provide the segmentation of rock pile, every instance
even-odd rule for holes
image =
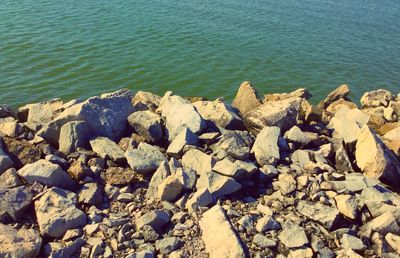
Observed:
[[[221,99],[210,101],[200,98],[183,98],[168,91],[163,97],[147,92],[133,93],[126,89],[83,100],[75,100],[65,103],[59,99],[27,105],[15,112],[5,104],[0,106],[0,257],[229,257],[400,257],[400,243],[400,96],[383,89],[365,93],[359,106],[349,100],[350,87],[343,84],[315,106],[309,102],[311,95],[305,88],[289,93],[267,95],[261,99],[249,81],[240,86],[232,105]]]

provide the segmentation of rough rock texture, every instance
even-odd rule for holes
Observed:
[[[0,257],[26,258],[32,258],[36,257],[39,253],[42,243],[42,239],[37,231],[33,229],[22,229],[22,228],[18,230],[8,225],[0,224]]]
[[[16,167],[16,168],[20,168],[25,165],[32,163],[40,159],[41,159],[41,151],[33,145],[28,142],[24,141],[17,140],[6,137],[4,137],[3,140],[4,144],[3,147],[5,151],[13,161]]]
[[[63,153],[68,154],[76,151],[78,147],[84,148],[88,146],[90,134],[86,122],[82,121],[74,121],[66,123],[62,126],[60,130],[59,145],[59,151]]]
[[[334,102],[340,99],[346,99],[348,95],[350,92],[348,85],[343,84],[330,93],[328,95],[324,100],[319,103],[319,107],[322,109],[325,109]]]
[[[158,148],[145,143],[140,143],[137,149],[129,149],[125,152],[125,156],[129,164],[134,171],[138,173],[145,174],[154,172],[162,162],[166,160],[165,156],[162,154]]]
[[[258,164],[261,166],[268,165],[275,165],[280,158],[280,153],[278,145],[278,140],[280,136],[280,128],[275,126],[270,127],[266,125],[260,132],[257,136],[256,140],[252,148],[252,151],[254,154]]]
[[[216,205],[212,208],[204,213],[199,223],[200,227],[202,230],[202,239],[205,243],[206,249],[209,254],[210,258],[217,257],[247,257],[245,251],[242,246],[241,240],[240,239],[227,218],[224,212],[220,205]]]
[[[161,140],[163,136],[162,120],[159,115],[152,112],[152,111],[147,110],[145,111],[138,111],[131,114],[128,118],[129,125],[141,136],[144,137],[147,142],[155,143]]]
[[[257,108],[258,106],[262,105],[262,101],[260,99],[257,95],[257,91],[256,90],[251,84],[249,81],[246,81],[241,84],[235,97],[232,103],[232,106],[238,109],[242,115],[244,115],[250,111],[251,111]]]
[[[116,162],[120,163],[124,161],[125,157],[124,153],[120,147],[113,141],[108,138],[104,137],[98,137],[90,141],[90,145],[91,145],[93,151],[97,153],[100,157],[105,158],[109,158]]]
[[[9,220],[16,221],[24,217],[24,213],[29,206],[32,202],[33,194],[29,189],[24,186],[18,187],[0,191],[0,221],[5,221]]]

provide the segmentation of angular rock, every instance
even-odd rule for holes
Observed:
[[[362,240],[358,238],[348,234],[344,234],[340,240],[340,242],[343,248],[346,249],[350,249],[356,251],[363,251],[367,248],[366,247],[362,241]]]
[[[214,207],[204,213],[202,218],[200,219],[199,224],[202,231],[201,237],[204,243],[210,258],[247,257],[245,250],[243,249],[241,241],[225,214],[225,213],[221,206],[215,205]]]
[[[0,118],[15,117],[15,114],[11,107],[5,104],[0,104]]]
[[[204,130],[206,126],[205,122],[201,116],[190,102],[186,100],[181,97],[173,95],[171,92],[166,92],[160,101],[159,109],[161,110],[161,114],[164,119],[166,124],[167,134],[169,141],[172,141],[177,135],[180,132],[185,128],[189,128],[193,133],[199,133]]]
[[[399,235],[391,234],[393,233],[388,233],[385,237],[385,239],[392,249],[393,248],[397,253],[398,254],[400,254],[400,237]]]
[[[85,183],[87,184],[83,185],[78,195],[78,199],[79,203],[95,205],[100,205],[103,201],[103,195],[100,186],[96,183]]]
[[[174,174],[174,175],[182,185],[183,187],[182,191],[191,191],[195,185],[197,181],[197,175],[195,171],[191,170],[186,170],[182,168],[177,168]]]
[[[400,140],[400,127],[396,127],[398,128],[395,128],[391,130],[384,134],[383,138],[388,141],[393,141]]]
[[[278,244],[275,241],[261,234],[256,234],[253,239],[253,242],[251,242],[257,246],[257,247],[262,248],[269,248],[274,247]]]
[[[63,124],[60,130],[59,145],[59,151],[65,154],[68,154],[76,151],[79,147],[84,148],[88,148],[89,144],[89,140],[90,134],[87,124],[83,121],[73,121]]]
[[[2,174],[0,176],[0,192],[5,190],[8,189],[20,186],[22,183],[17,174],[15,169],[13,168],[7,170]]]
[[[296,120],[299,112],[302,99],[300,98],[292,98],[278,101],[269,101],[260,106],[256,109],[252,111],[247,113],[244,117],[245,125],[247,129],[251,132],[256,135],[266,126],[276,126],[280,128],[283,132],[287,130],[296,124]]]
[[[223,128],[230,130],[240,130],[244,128],[243,120],[230,105],[225,103],[222,99],[218,99],[214,101],[196,101],[193,105],[201,115],[203,119],[211,121],[216,125]]]
[[[337,207],[340,213],[349,218],[353,220],[357,218],[358,214],[358,204],[357,200],[354,196],[348,195],[338,195],[334,197]]]
[[[360,228],[360,234],[365,236],[370,237],[371,233],[373,232],[377,232],[383,235],[390,233],[396,234],[400,234],[400,228],[396,220],[396,219],[391,212],[387,212],[377,217],[365,224]]]
[[[291,193],[296,190],[296,180],[289,174],[280,174],[278,178],[280,193],[281,191],[282,195],[287,195]]]
[[[157,147],[141,142],[137,149],[129,149],[125,152],[125,156],[131,168],[136,172],[142,174],[146,174],[154,172],[160,166],[161,162],[166,161],[165,157],[160,151]]]
[[[197,188],[207,187],[211,194],[216,198],[234,193],[242,188],[241,184],[237,182],[237,181],[230,177],[224,176],[214,172],[211,172],[211,173],[203,175],[199,179],[197,184]]]
[[[388,183],[388,184],[397,186],[400,185],[398,179],[400,176],[400,162],[396,157],[384,144],[377,136],[368,126],[364,126],[361,131],[359,138],[356,145],[356,150],[355,155],[357,164],[360,169],[368,176],[372,177],[377,178]]]
[[[123,136],[128,127],[127,117],[133,112],[133,107],[131,103],[132,94],[128,89],[123,89],[111,93],[103,94],[100,96],[92,97],[80,103],[67,108],[54,119],[42,128],[38,133],[38,135],[44,138],[48,142],[54,146],[58,145],[61,127],[67,122],[76,121],[85,121],[88,127],[92,137],[101,136],[109,138],[112,140],[116,141]]]
[[[17,121],[1,121],[4,119],[0,119],[0,131],[0,135],[9,137],[14,138],[21,134],[23,131],[23,129]]]
[[[155,94],[149,92],[139,91],[138,91],[132,99],[132,104],[134,108],[135,111],[140,111],[149,110],[155,112],[159,105],[161,98],[161,97]]]
[[[206,207],[212,203],[213,201],[212,195],[211,194],[207,188],[201,188],[197,190],[193,195],[186,203],[186,207],[189,211],[190,212],[196,211],[198,207]]]
[[[34,184],[32,183],[38,182],[47,186],[52,187],[54,186],[65,189],[74,189],[75,183],[69,175],[58,165],[52,163],[46,160],[39,160],[34,163],[26,165],[24,167],[17,171],[18,175],[29,184]]]
[[[159,185],[170,175],[170,170],[167,162],[163,161],[158,168],[151,178],[146,194],[146,199],[151,200],[157,198],[158,190]]]
[[[224,159],[220,161],[219,161],[214,165],[213,170],[214,171],[220,174],[232,177],[236,179],[252,175],[258,171],[258,169],[256,165],[252,163],[239,160],[235,160],[234,162],[231,161],[227,158]]]
[[[229,131],[227,130],[222,132],[222,135],[217,143],[213,144],[211,147],[218,158],[222,159],[229,156],[235,159],[245,160],[249,158],[250,149],[254,142],[254,138],[250,134],[249,132],[245,131]]]
[[[6,171],[14,166],[14,162],[12,160],[3,149],[2,143],[0,138],[0,175],[1,175]]]
[[[259,106],[263,104],[262,103],[260,99],[257,95],[257,90],[253,87],[249,81],[246,81],[241,84],[235,97],[232,103],[232,106],[236,108],[240,111],[240,113],[244,115],[250,111],[254,110],[255,109]]]
[[[170,222],[171,217],[170,213],[166,210],[156,210],[147,213],[143,215],[139,218],[136,221],[136,227],[139,229],[146,225],[149,225],[156,230],[159,230],[164,226]]]
[[[67,171],[67,172],[74,180],[78,181],[78,182],[82,180],[86,177],[94,176],[94,175],[93,171],[82,162],[77,160],[74,160],[71,164]]]
[[[124,153],[120,147],[113,141],[108,138],[104,137],[98,137],[90,141],[90,144],[92,148],[93,151],[97,153],[100,157],[105,159],[108,158],[118,163],[122,163],[125,159],[125,157]]]
[[[67,230],[77,228],[86,225],[86,217],[85,213],[76,207],[76,196],[74,193],[58,188],[54,187],[47,190],[39,199],[35,201],[35,210],[41,234],[43,235],[57,238],[62,237]]]
[[[325,228],[330,229],[334,228],[337,224],[340,218],[338,210],[329,206],[320,203],[310,204],[304,201],[300,201],[297,206],[297,211],[301,214],[313,220],[322,224]]]
[[[340,99],[347,99],[348,94],[350,93],[350,90],[348,86],[344,84],[343,84],[330,93],[329,92],[328,96],[322,101],[317,105],[322,109],[325,109],[331,104],[336,101]]]
[[[210,155],[208,155],[199,150],[195,149],[191,149],[184,154],[182,158],[182,164],[184,169],[187,170],[191,170],[195,171],[198,175],[202,175],[211,172],[214,165],[215,165],[215,161],[213,157]]]
[[[301,247],[309,243],[307,236],[303,228],[302,228],[298,226],[290,226],[292,227],[287,227],[280,233],[278,237],[281,242],[288,248],[294,248]]]
[[[382,106],[387,107],[390,101],[393,100],[393,96],[391,92],[383,89],[379,89],[374,91],[364,93],[360,101],[363,108],[373,107],[377,107]]]
[[[276,164],[280,158],[280,154],[278,144],[278,140],[280,136],[280,128],[275,126],[272,127],[266,126],[260,132],[257,136],[256,140],[252,148],[252,151],[254,154],[258,164],[261,166],[268,165],[276,165]]]
[[[13,139],[6,137],[3,138],[4,143],[3,147],[6,152],[10,158],[11,158],[14,163],[15,167],[18,169],[28,164],[33,163],[41,159],[41,151],[33,145],[25,141],[22,141]]]
[[[63,102],[59,99],[53,99],[48,101],[26,105],[26,106],[19,108],[19,112],[18,116],[21,117],[21,113],[26,113],[26,120],[28,127],[34,130],[40,129],[42,126],[54,119],[57,115],[63,111]]]
[[[300,127],[294,126],[284,134],[284,137],[287,141],[295,144],[297,148],[304,148],[312,144],[316,141],[318,140],[318,134],[309,132],[304,132],[299,128]]]
[[[278,93],[268,94],[264,95],[264,102],[271,101],[278,101],[291,98],[301,98],[308,99],[312,97],[312,96],[307,90],[303,88],[301,88],[289,93]]]
[[[183,187],[183,185],[175,175],[170,175],[162,181],[160,185],[158,187],[158,199],[162,201],[174,201],[179,196],[182,191]]]
[[[106,171],[105,175],[107,183],[108,183],[112,185],[125,185],[139,181],[142,178],[130,168],[116,167],[111,167],[106,170]]]
[[[0,221],[5,222],[10,219],[13,221],[17,221],[21,218],[25,217],[26,214],[24,214],[25,211],[29,206],[32,202],[33,197],[33,193],[29,189],[24,186],[8,189],[0,192]]]
[[[160,141],[163,136],[162,120],[159,115],[152,112],[152,111],[147,110],[145,111],[138,111],[133,113],[128,117],[128,121],[130,125],[140,136],[144,137],[147,142],[154,143]]]
[[[171,143],[168,148],[167,150],[167,154],[174,157],[180,157],[183,151],[184,147],[189,145],[194,146],[199,146],[199,139],[197,135],[192,132],[189,128],[185,128],[179,133]]]
[[[179,238],[175,237],[166,237],[160,240],[157,240],[155,244],[156,248],[160,253],[161,254],[168,254],[178,249],[182,246],[183,242]]]
[[[25,258],[33,258],[38,256],[41,248],[42,243],[42,239],[37,231],[33,229],[24,229],[22,228],[18,230],[8,225],[0,224],[0,257]]]
[[[276,221],[274,219],[272,216],[264,216],[258,220],[256,226],[256,230],[261,233],[272,230],[280,230],[281,228],[280,224]]]

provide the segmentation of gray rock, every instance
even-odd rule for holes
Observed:
[[[288,248],[294,248],[301,247],[309,243],[307,236],[303,228],[295,225],[293,226],[284,228],[284,230],[280,233],[278,237],[281,242]]]
[[[206,174],[212,171],[213,166],[215,165],[215,161],[213,157],[210,155],[208,155],[199,150],[195,149],[191,149],[184,154],[182,158],[182,164],[184,169],[187,170],[191,170],[195,171],[198,175],[201,175]]]
[[[271,216],[264,216],[258,220],[255,228],[259,233],[263,233],[267,231],[274,230],[280,230],[281,228],[280,224]]]
[[[189,145],[194,146],[199,146],[199,139],[197,135],[192,132],[189,128],[184,128],[175,138],[168,147],[167,152],[168,155],[179,158],[181,155],[185,146]]]
[[[201,115],[203,119],[211,121],[216,125],[223,128],[230,130],[239,130],[244,128],[243,120],[241,118],[231,106],[220,99],[213,101],[198,101],[193,103],[193,105]]]
[[[98,205],[102,203],[103,201],[103,196],[102,191],[100,187],[97,183],[85,183],[87,184],[83,185],[78,195],[78,199],[79,203]]]
[[[157,147],[141,142],[137,149],[129,148],[125,153],[126,158],[131,168],[136,172],[142,174],[147,174],[156,171],[160,164],[164,161],[166,161],[165,157],[160,151]]]
[[[11,168],[7,170],[1,175],[0,176],[0,191],[2,191],[6,189],[13,188],[22,185],[22,183],[17,174],[15,169],[13,168]]]
[[[107,137],[115,141],[122,137],[128,127],[127,117],[133,112],[133,107],[131,103],[132,94],[129,90],[123,89],[107,94],[103,94],[99,97],[92,97],[81,103],[68,107],[61,113],[42,128],[38,133],[38,135],[43,137],[48,142],[54,146],[58,145],[61,127],[67,122],[76,121],[84,121],[86,122],[92,137],[101,136]]]
[[[232,106],[238,109],[239,109],[240,113],[244,115],[245,114],[255,109],[259,106],[263,104],[262,103],[260,99],[257,95],[258,95],[256,90],[251,84],[249,81],[246,81],[241,84],[235,97],[232,103]]]
[[[128,117],[128,121],[130,125],[140,136],[144,137],[147,142],[154,143],[160,141],[163,135],[162,121],[161,117],[157,114],[156,114],[151,111],[147,110],[145,111],[138,111],[133,113]]]
[[[76,207],[76,196],[74,193],[58,188],[54,187],[47,190],[40,198],[35,201],[35,210],[41,234],[43,235],[57,238],[62,237],[67,230],[77,228],[86,225],[86,217],[85,213]]]
[[[214,207],[204,213],[202,218],[200,219],[199,224],[202,231],[201,237],[205,245],[206,250],[210,258],[231,257],[248,257],[244,249],[243,249],[241,241],[225,214],[225,213],[221,206],[215,205]]]
[[[158,168],[151,178],[146,194],[146,199],[151,200],[156,198],[158,193],[158,188],[162,181],[170,175],[170,172],[168,164],[166,161],[163,161]]]
[[[238,220],[238,224],[244,229],[248,232],[251,232],[254,228],[255,219],[254,215],[248,215],[250,214],[244,215],[244,216]]]
[[[63,243],[57,242],[51,242],[44,246],[43,247],[43,253],[48,257],[71,257],[75,255],[81,248],[85,243],[85,239],[79,238],[72,241],[67,242]]]
[[[197,190],[193,195],[186,203],[186,208],[190,211],[188,212],[193,212],[197,210],[200,207],[206,207],[212,203],[213,201],[212,195],[211,194],[207,188],[201,188]]]
[[[244,118],[246,128],[251,132],[256,135],[266,126],[276,126],[280,128],[283,132],[287,130],[296,124],[296,120],[299,112],[302,99],[300,98],[291,98],[278,101],[270,101],[266,102],[261,106],[245,115]]]
[[[180,180],[175,176],[177,175],[170,175],[164,179],[158,187],[158,199],[162,201],[173,201],[177,199],[182,191],[183,187],[183,185]]]
[[[363,251],[367,248],[366,247],[362,241],[358,238],[348,234],[343,234],[342,239],[341,237],[340,242],[343,248],[346,249],[350,249],[356,251]]]
[[[24,186],[19,187],[0,191],[0,221],[6,222],[10,217],[13,221],[17,221],[25,216],[24,212],[32,202],[33,197],[33,193],[29,189]]]
[[[278,244],[275,241],[261,234],[256,234],[253,239],[253,244],[260,248],[269,248],[274,247]]]
[[[398,179],[400,175],[400,162],[397,158],[368,126],[364,126],[361,131],[359,138],[356,145],[356,150],[355,154],[356,160],[358,166],[366,175],[370,177],[374,177],[384,181],[391,185],[399,186]]]
[[[183,242],[179,238],[175,237],[166,237],[160,240],[157,240],[155,244],[156,248],[160,253],[161,254],[168,254],[178,249],[182,246]]]
[[[15,113],[14,112],[10,106],[5,104],[0,104],[0,118],[15,117]]]
[[[377,107],[382,106],[387,107],[390,101],[393,100],[393,96],[391,92],[383,89],[379,89],[374,91],[364,93],[360,100],[362,107],[362,108]]]
[[[38,103],[29,104],[20,108],[19,109],[18,117],[21,117],[21,113],[26,113],[26,125],[30,128],[35,131],[51,121],[58,115],[62,112],[64,102],[59,99],[54,99]],[[25,122],[24,120],[21,121]]]
[[[65,154],[68,154],[76,151],[78,147],[85,148],[89,147],[89,141],[90,133],[86,122],[82,121],[72,121],[65,124],[61,126],[60,132],[59,143],[59,151]]]
[[[338,195],[334,197],[337,207],[340,213],[347,217],[351,219],[356,219],[358,215],[358,203],[356,197],[349,195]]]
[[[186,170],[182,168],[177,168],[174,174],[174,175],[179,181],[182,184],[183,188],[182,190],[186,191],[190,191],[196,184],[197,179],[197,175],[195,171],[191,170]]]
[[[166,92],[160,101],[159,109],[161,110],[161,115],[165,120],[168,137],[169,141],[172,141],[184,128],[188,128],[194,133],[199,133],[204,130],[206,126],[205,122],[201,116],[190,102],[186,100],[181,97],[173,95],[172,92]]]
[[[146,225],[150,225],[152,227],[156,230],[159,230],[164,226],[170,222],[171,217],[170,213],[166,210],[156,210],[147,213],[141,216],[141,217],[136,220],[136,227],[139,229]]]
[[[261,166],[268,165],[275,165],[280,158],[280,154],[278,145],[278,141],[280,134],[280,128],[275,126],[271,127],[267,126],[260,131],[252,148],[252,151],[254,154],[258,164]]]
[[[309,204],[304,201],[300,201],[297,206],[297,211],[301,214],[313,220],[322,224],[325,228],[330,229],[334,227],[338,222],[340,218],[339,213],[340,212],[336,209],[320,203],[310,204]]]
[[[377,217],[360,227],[360,234],[364,236],[370,237],[371,233],[373,232],[377,232],[383,235],[390,233],[396,234],[400,234],[400,228],[394,216],[391,212],[387,212]]]
[[[196,188],[201,189],[199,188],[207,187],[211,194],[216,198],[234,193],[242,188],[241,184],[239,183],[234,179],[230,177],[224,176],[214,172],[211,172],[200,177],[196,186]]]
[[[7,154],[4,150],[3,147],[3,143],[1,138],[0,140],[0,175],[4,173],[6,171],[14,166],[14,162],[12,160]]]
[[[109,158],[118,163],[120,163],[124,161],[125,160],[125,156],[123,150],[113,141],[108,138],[104,137],[98,137],[90,141],[90,145],[91,145],[93,151],[97,153],[100,157],[105,159]]]
[[[37,231],[33,229],[26,229],[22,228],[18,230],[8,225],[0,224],[0,257],[25,258],[33,258],[38,256],[39,254],[42,243],[42,239]]]
[[[16,121],[11,118],[6,118],[8,119],[0,119],[0,135],[9,137],[14,138],[23,133],[23,129],[21,125]]]
[[[308,146],[318,140],[318,134],[314,133],[307,132],[303,132],[298,126],[294,126],[284,134],[284,137],[287,141],[295,144],[297,148],[304,148]]]
[[[18,175],[29,184],[34,184],[32,183],[38,182],[45,185],[50,187],[54,186],[69,190],[74,188],[76,184],[66,172],[58,165],[52,163],[46,160],[39,160],[34,163],[25,165],[24,167],[17,171]]]
[[[217,162],[213,168],[213,172],[214,171],[220,174],[232,177],[236,179],[239,179],[247,176],[251,176],[252,175],[258,171],[258,168],[253,163],[241,161],[242,160],[236,160],[233,162],[231,161],[227,158]]]
[[[153,258],[155,257],[154,253],[148,250],[146,250],[142,251],[136,252],[132,254],[127,256],[126,258]]]
[[[218,158],[222,159],[229,156],[235,159],[245,160],[248,159],[251,147],[254,143],[254,139],[249,132],[245,131],[231,131],[225,130],[227,131],[222,131],[222,134],[218,142],[212,145],[211,147]]]

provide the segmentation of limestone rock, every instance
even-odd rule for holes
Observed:
[[[398,254],[400,254],[400,237],[399,235],[391,234],[393,233],[388,233],[385,237],[385,239],[388,243],[397,253]]]
[[[134,108],[135,111],[140,111],[149,110],[153,112],[155,112],[159,105],[161,98],[161,97],[155,94],[149,92],[139,91],[138,91],[132,99],[132,104]]]
[[[261,233],[272,230],[280,230],[281,228],[280,224],[276,221],[274,219],[272,216],[264,216],[258,220],[256,226],[256,230]]]
[[[350,249],[356,251],[363,251],[367,248],[366,247],[362,241],[358,238],[348,234],[344,234],[340,240],[340,242],[343,248],[346,249]]]
[[[2,174],[9,169],[13,167],[14,163],[12,160],[3,149],[2,143],[0,138],[0,175]]]
[[[252,151],[254,154],[258,164],[261,166],[268,165],[276,165],[276,164],[280,158],[280,154],[278,144],[278,140],[280,136],[280,128],[275,126],[272,127],[266,126],[260,132],[257,136],[256,140],[252,148]]]
[[[78,195],[78,199],[79,203],[97,205],[101,204],[103,201],[103,195],[100,186],[96,183],[85,183],[87,184],[83,185]]]
[[[0,257],[25,258],[36,258],[39,254],[42,243],[42,239],[37,231],[33,229],[24,229],[22,228],[18,230],[8,225],[0,224]]]
[[[206,207],[212,203],[213,201],[213,199],[211,194],[208,189],[204,187],[197,190],[189,200],[187,201],[186,206],[190,213],[191,212],[195,211],[200,207]]]
[[[296,190],[296,180],[289,174],[280,174],[278,178],[280,193],[281,191],[282,195],[287,195],[291,193],[295,190]]]
[[[300,201],[297,206],[297,209],[299,213],[313,220],[322,224],[325,228],[330,229],[336,226],[340,218],[339,213],[340,212],[336,209],[320,203],[310,204],[309,204],[304,201]]]
[[[287,130],[296,124],[296,120],[299,112],[302,99],[300,98],[291,98],[287,99],[278,101],[269,101],[260,106],[256,109],[252,111],[247,113],[244,117],[245,125],[247,129],[251,132],[256,135],[266,126],[277,126],[283,131]]]
[[[291,250],[290,251],[288,255],[288,258],[312,258],[314,254],[313,255],[313,250],[310,248],[299,248],[301,249]]]
[[[19,187],[0,191],[0,221],[5,222],[10,218],[14,221],[17,221],[25,216],[24,212],[29,206],[32,202],[33,197],[33,193],[29,189],[24,186]]]
[[[182,158],[182,164],[185,170],[194,170],[198,175],[202,175],[211,172],[214,165],[215,165],[215,161],[213,157],[202,152],[202,151],[195,149],[191,149],[184,154]]]
[[[264,102],[271,101],[277,101],[292,98],[301,98],[308,99],[312,97],[312,95],[307,91],[309,90],[302,88],[301,88],[289,93],[278,93],[268,94],[264,95]]]
[[[368,126],[364,126],[361,131],[359,138],[356,145],[356,150],[355,155],[357,164],[364,173],[368,176],[377,178],[386,182],[392,185],[398,185],[398,179],[400,175],[400,163],[398,159],[392,154],[384,144]]]
[[[166,237],[162,239],[156,241],[155,246],[156,244],[156,248],[160,253],[161,254],[168,254],[180,248],[183,243],[179,238],[175,237]]]
[[[251,147],[254,143],[254,139],[249,132],[245,131],[231,131],[227,130],[222,132],[222,134],[218,142],[212,145],[211,147],[213,150],[215,155],[221,159],[225,158],[225,157],[229,156],[235,159],[245,160],[248,159]]]
[[[76,207],[76,196],[74,193],[54,187],[46,191],[39,199],[35,201],[35,210],[41,234],[43,235],[57,238],[62,237],[67,230],[80,227],[86,224],[86,217],[85,213]]]
[[[239,160],[235,160],[234,162],[231,161],[227,158],[224,159],[220,161],[219,161],[214,165],[213,170],[214,171],[220,174],[232,177],[236,179],[252,175],[258,171],[258,170],[257,166],[253,163],[243,161]]]
[[[118,163],[122,163],[125,159],[125,157],[124,153],[120,147],[113,141],[108,138],[104,137],[98,137],[90,141],[90,145],[91,145],[93,151],[97,153],[100,157],[105,159],[109,158]]]
[[[396,219],[391,212],[387,212],[377,217],[365,224],[360,228],[360,234],[369,237],[373,231],[377,232],[381,234],[385,235],[389,233],[398,234],[396,235],[400,234],[400,228],[396,220]]]
[[[146,174],[154,172],[160,166],[161,162],[166,161],[165,157],[160,151],[157,147],[141,142],[137,149],[129,149],[125,152],[125,156],[131,168],[136,172],[142,174]]]
[[[299,127],[295,126],[294,126],[284,134],[284,138],[289,142],[291,142],[295,144],[297,148],[304,148],[314,143],[318,140],[318,134],[309,132],[303,132]]]
[[[240,111],[240,113],[244,115],[250,111],[254,110],[255,109],[259,106],[263,104],[262,103],[260,99],[257,95],[257,91],[256,90],[251,84],[249,81],[246,81],[241,84],[235,97],[232,103],[232,106],[236,108]]]
[[[161,117],[157,114],[156,114],[151,111],[147,110],[145,111],[138,111],[133,113],[128,117],[128,121],[130,125],[140,136],[144,137],[147,142],[154,143],[160,141],[163,135],[162,121]]]
[[[38,135],[44,138],[48,142],[54,146],[58,145],[61,127],[67,122],[76,121],[85,121],[92,137],[101,136],[109,138],[112,140],[116,141],[123,136],[128,127],[127,117],[133,112],[133,107],[131,103],[132,94],[129,90],[123,89],[111,93],[103,94],[100,96],[92,97],[80,103],[67,108],[55,118],[42,128],[38,133]]]
[[[194,106],[188,101],[178,96],[173,95],[171,92],[166,92],[162,99],[160,100],[160,104],[159,108],[162,116],[165,120],[168,138],[171,142],[177,135],[180,132],[185,128],[189,128],[193,133],[199,133],[204,130],[206,126],[205,122],[201,116],[196,110]]]
[[[219,205],[215,205],[214,207],[204,213],[202,218],[200,219],[199,224],[202,231],[201,237],[205,244],[206,250],[211,258],[248,257],[244,249],[243,249],[241,241],[231,224],[227,218],[223,209]]]
[[[242,188],[241,184],[239,183],[234,179],[230,177],[224,176],[214,172],[210,172],[212,173],[205,174],[200,177],[196,186],[198,188],[207,187],[211,194],[216,198],[234,193]]]
[[[383,138],[388,141],[393,141],[400,140],[400,127],[396,127],[398,128],[395,128],[391,130],[384,134]]]
[[[136,221],[136,225],[138,229],[140,229],[144,227],[142,226],[149,225],[155,229],[155,230],[159,230],[160,229],[164,226],[170,222],[171,216],[169,212],[165,210],[157,210],[146,213],[139,218]]]
[[[68,154],[76,151],[78,147],[87,148],[88,146],[90,134],[87,124],[83,121],[73,121],[63,124],[60,130],[59,145],[59,151],[65,154]]]
[[[348,195],[336,195],[335,198],[336,204],[338,209],[340,213],[349,218],[353,220],[357,218],[358,214],[358,205],[357,200],[354,196]]]
[[[185,128],[178,134],[168,147],[167,152],[170,156],[179,157],[182,153],[185,146],[189,145],[194,146],[198,146],[199,144],[199,139],[197,135],[192,132],[189,128]]]
[[[1,121],[5,119],[1,119],[0,118],[0,135],[9,137],[14,138],[21,134],[23,132],[23,128],[21,126],[17,121]]]
[[[146,199],[151,200],[156,198],[158,193],[158,188],[161,183],[170,175],[170,170],[167,162],[163,161],[160,165],[156,171],[152,176],[146,194]]]
[[[158,199],[162,201],[174,201],[179,196],[182,191],[183,187],[183,185],[175,175],[170,175],[162,181],[160,185],[158,187]]]
[[[21,116],[20,113],[26,113],[26,120],[28,127],[35,131],[40,128],[47,123],[54,119],[57,115],[63,111],[63,102],[59,99],[55,99],[51,100],[38,103],[29,104],[23,107],[19,108],[19,117]]]
[[[363,108],[372,107],[377,107],[382,106],[387,107],[389,103],[393,98],[393,97],[392,93],[386,90],[381,89],[373,91],[364,93],[364,95],[362,96],[360,101]]]
[[[39,160],[34,163],[26,165],[24,167],[17,171],[18,175],[24,180],[30,184],[36,183],[36,181],[47,186],[51,187],[53,186],[65,189],[74,189],[75,183],[67,173],[58,165],[52,163],[46,160]]]
[[[230,105],[225,103],[222,99],[218,99],[214,101],[198,101],[192,104],[201,115],[203,119],[211,121],[216,125],[223,128],[230,130],[239,130],[244,128],[243,121],[242,119]]]
[[[287,227],[280,233],[278,237],[281,242],[288,248],[294,248],[301,247],[309,243],[307,236],[303,228],[302,228],[298,226],[290,226],[292,227]]]
[[[340,99],[346,99],[350,91],[349,87],[347,85],[343,84],[330,93],[328,95],[325,99],[318,104],[321,109],[325,109],[331,104],[336,101]]]

